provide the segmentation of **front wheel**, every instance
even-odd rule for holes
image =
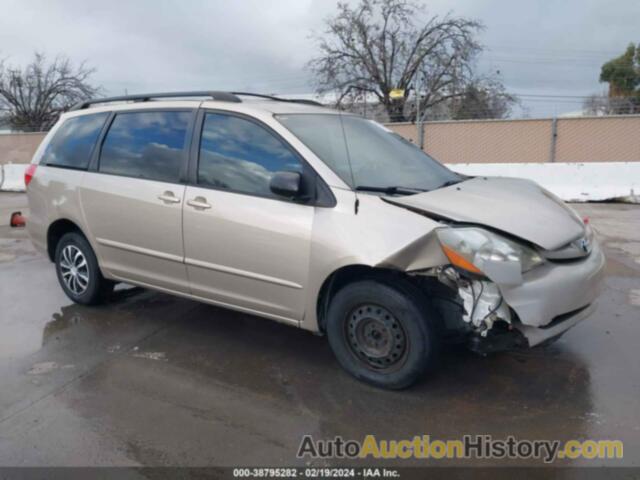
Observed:
[[[75,232],[71,232],[64,235],[57,244],[55,255],[55,261],[57,276],[60,284],[66,295],[74,302],[87,305],[101,303],[113,289],[114,284],[102,276],[94,253],[90,245],[84,236]]]
[[[405,388],[416,382],[435,361],[438,344],[438,321],[428,304],[412,286],[401,282],[394,286],[374,280],[366,280],[347,285],[338,292],[332,300],[329,308],[327,322],[327,335],[333,351],[341,365],[356,378],[379,387],[391,389]]]

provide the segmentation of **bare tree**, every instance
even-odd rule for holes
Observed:
[[[409,0],[362,0],[354,9],[345,3],[338,3],[338,15],[327,20],[327,30],[323,36],[317,38],[320,54],[308,64],[316,76],[319,92],[334,91],[338,93],[338,104],[354,90],[375,95],[386,110],[391,121],[407,120],[406,104],[410,94],[415,93],[417,77],[421,79],[422,111],[463,93],[462,87],[472,77],[474,60],[481,49],[474,36],[483,28],[479,21],[448,15],[443,17],[423,15],[424,7]],[[395,88],[405,91],[401,99],[391,99],[390,92]]]
[[[586,98],[583,104],[583,112],[587,115],[599,116],[606,115],[615,115],[636,114],[640,112],[640,97],[622,96],[610,96],[595,94]]]
[[[480,80],[471,82],[464,90],[461,96],[454,98],[450,101],[449,109],[450,117],[457,120],[470,119],[500,119],[508,117],[511,114],[513,106],[519,103],[517,97],[507,93],[501,82],[496,79],[482,79]]]
[[[7,64],[5,60],[0,61],[0,111],[4,110],[13,129],[27,131],[47,131],[57,120],[59,115],[78,102],[93,97],[102,90],[90,84],[89,79],[95,70],[86,66],[84,62],[75,68],[68,58],[61,56],[48,63],[45,56],[40,53],[35,53],[33,61],[23,69],[17,66]]]
[[[593,94],[586,98],[583,103],[583,110],[584,114],[594,116],[608,115],[612,113],[609,103],[609,98],[606,96],[598,94]]]

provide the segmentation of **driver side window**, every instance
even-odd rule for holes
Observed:
[[[271,191],[269,185],[273,174],[278,171],[286,171],[302,173],[303,168],[300,160],[285,143],[271,132],[257,123],[237,116],[217,113],[207,113],[204,120],[200,144],[197,180],[199,185],[266,197],[277,197]]]

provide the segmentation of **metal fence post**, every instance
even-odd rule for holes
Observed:
[[[421,84],[421,77],[418,72],[416,80],[416,89],[415,93],[416,101],[416,123],[419,149],[423,149],[424,140],[424,136],[422,120],[422,113],[420,108],[421,92],[422,85]]]
[[[557,117],[554,116],[552,119],[551,130],[551,140],[550,149],[549,162],[555,162],[556,153],[557,135]]]

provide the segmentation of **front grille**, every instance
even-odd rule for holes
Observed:
[[[540,251],[541,255],[546,259],[553,262],[562,262],[579,260],[588,257],[593,249],[592,239],[588,234],[580,238],[569,243],[564,246],[554,250],[544,250]]]
[[[590,253],[586,255],[587,256],[568,258],[546,258],[546,260],[552,263],[561,264],[569,264],[578,263],[583,261],[589,257]]]

